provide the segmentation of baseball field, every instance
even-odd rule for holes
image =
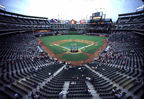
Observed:
[[[105,37],[94,36],[80,35],[59,35],[55,36],[49,36],[41,37],[39,38],[42,43],[42,44],[45,48],[44,49],[48,51],[49,54],[53,57],[59,58],[57,59],[61,61],[75,62],[79,62],[83,63],[84,61],[89,60],[95,57],[95,54],[99,48],[100,49],[104,44],[104,40],[107,38]]]

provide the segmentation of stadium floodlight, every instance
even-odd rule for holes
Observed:
[[[1,5],[0,4],[0,8],[3,8],[5,11],[5,7]]]

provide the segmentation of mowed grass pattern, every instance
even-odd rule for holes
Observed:
[[[67,49],[57,46],[53,45],[54,46],[51,46],[51,42],[54,42],[62,40],[68,40],[73,39],[86,40],[95,42],[97,45],[98,46],[93,45],[85,48],[83,49],[82,50],[82,51],[87,53],[92,54],[95,52],[96,52],[97,49],[104,44],[103,40],[107,38],[105,37],[94,36],[80,35],[60,35],[56,36],[50,36],[40,37],[40,41],[41,39],[45,46],[47,46],[54,54],[58,55],[56,54],[61,54],[68,51],[67,50]],[[62,56],[61,58],[65,59],[66,60],[72,61],[85,60],[87,58],[86,55],[85,55],[81,53],[82,54],[67,54]],[[71,42],[66,42],[62,44],[63,46],[63,44],[67,46],[70,44],[67,44]],[[79,45],[83,45],[82,43]],[[84,45],[86,44],[85,42]]]

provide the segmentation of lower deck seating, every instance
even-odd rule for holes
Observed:
[[[144,79],[143,75],[144,73],[143,69],[144,63],[144,48],[142,43],[143,39],[135,35],[128,37],[123,33],[118,33],[112,34],[109,38],[109,43],[110,49],[106,52],[102,52],[96,60],[91,63],[87,63],[86,66],[78,66],[74,67],[61,63],[59,63],[54,60],[49,58],[48,54],[42,55],[37,48],[39,45],[36,39],[32,34],[25,33],[23,34],[18,34],[2,37],[0,37],[1,42],[0,43],[0,61],[1,59],[0,66],[0,98],[28,98],[32,98],[32,95],[36,93],[41,98],[51,99],[60,97],[60,93],[66,91],[66,98],[76,99],[74,98],[88,99],[92,98],[99,97],[103,99],[116,99],[115,95],[112,91],[116,86],[116,89],[121,91],[122,95],[121,99],[129,99],[130,96],[134,98],[139,99],[144,95],[143,91],[144,89],[144,82],[143,84]],[[92,93],[91,93],[88,83],[92,85],[93,89],[96,93],[97,97]],[[57,75],[53,76],[53,74],[63,66],[67,66],[61,70]],[[136,38],[135,42],[131,41]]]

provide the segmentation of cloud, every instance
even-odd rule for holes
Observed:
[[[92,14],[93,13],[97,11],[100,11],[100,8],[104,8],[104,13],[106,13],[106,17],[109,18],[113,18],[113,20],[116,20],[118,16],[118,14],[130,12],[136,11],[135,10],[138,6],[142,5],[142,2],[138,0],[0,0],[1,3],[3,1],[2,5],[3,4],[8,7],[6,8],[10,11],[20,13],[28,15],[37,16],[48,17],[49,19],[53,18],[68,19],[73,19],[77,20],[89,18]]]

